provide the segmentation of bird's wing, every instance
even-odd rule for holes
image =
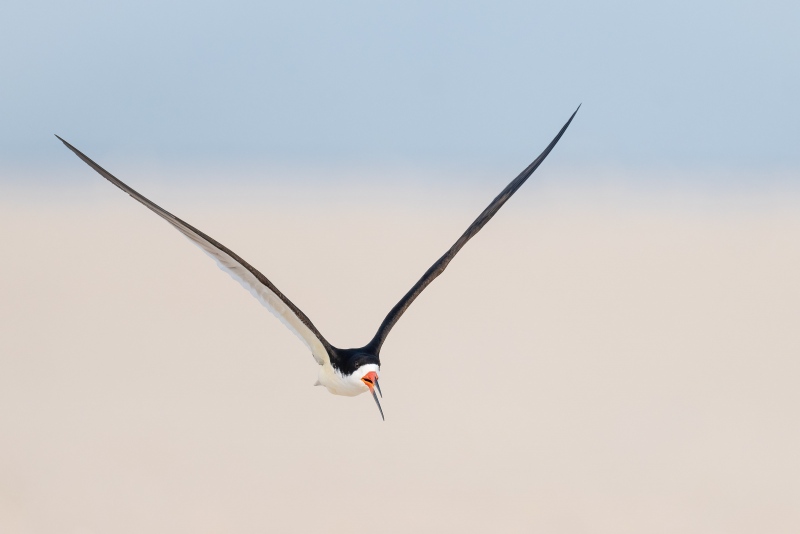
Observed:
[[[390,311],[380,326],[374,337],[367,346],[377,354],[390,331],[409,306],[430,283],[443,272],[449,263],[466,243],[483,228],[483,227],[519,188],[544,160],[560,139],[570,124],[578,110],[580,105],[559,132],[542,153],[509,184],[490,204],[469,227],[450,249],[437,261],[431,266],[419,280]]]
[[[254,296],[306,344],[317,362],[321,365],[329,361],[328,343],[304,313],[299,309],[285,296],[261,273],[232,251],[212,238],[152,202],[115,177],[59,136],[55,136],[81,159],[101,175],[169,223],[215,260],[220,268],[227,272]]]

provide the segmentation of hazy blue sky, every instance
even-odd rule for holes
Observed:
[[[577,165],[670,168],[694,167],[780,169],[800,168],[800,2],[681,0],[667,2],[593,1],[523,2],[359,1],[355,0],[272,2],[266,1],[33,1],[4,3],[0,20],[0,158],[11,164],[61,162],[66,154],[51,135],[58,133],[96,157],[109,153],[171,161],[277,161],[291,164],[364,163],[416,165],[487,164],[528,159],[536,154],[581,101],[584,107],[559,150],[559,161]]]

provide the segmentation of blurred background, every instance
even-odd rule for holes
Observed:
[[[390,532],[797,532],[800,527],[800,388],[800,151],[799,4],[790,2],[459,2],[344,2],[33,2],[5,5],[0,18],[0,278],[0,531],[16,533],[348,531],[364,528]],[[382,350],[385,424],[368,397],[339,398],[313,386],[318,368],[300,342],[178,233],[95,174],[52,137],[57,133],[146,195],[230,247],[261,270],[304,311],[335,346],[359,346],[369,339],[388,310],[503,187],[539,153],[581,102],[577,118],[544,165],[403,316]]]

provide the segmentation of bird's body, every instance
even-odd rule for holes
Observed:
[[[320,366],[317,383],[335,395],[354,396],[370,391],[383,415],[376,391],[380,393],[379,379],[380,373],[380,350],[389,332],[408,307],[427,286],[442,273],[456,254],[492,217],[537,168],[550,152],[566,130],[577,112],[577,109],[544,151],[494,199],[450,249],[439,259],[389,312],[372,340],[361,348],[341,349],[333,346],[321,335],[308,318],[261,273],[225,246],[152,202],[109,173],[70,144],[57,136],[66,146],[101,175],[169,223],[188,238],[216,261],[218,265],[240,283],[305,343]]]

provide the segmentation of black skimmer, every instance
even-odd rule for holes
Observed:
[[[392,328],[410,305],[429,284],[442,273],[461,248],[483,227],[538,167],[555,146],[570,124],[578,110],[579,106],[555,137],[540,155],[513,180],[505,188],[478,217],[448,251],[431,266],[419,280],[388,313],[374,337],[363,348],[341,349],[333,346],[323,337],[307,316],[282,293],[260,272],[232,251],[214,239],[155,204],[115,177],[62,138],[55,136],[81,159],[101,175],[169,223],[215,260],[221,269],[227,272],[265,306],[307,345],[316,361],[321,367],[316,385],[323,385],[334,395],[355,396],[368,391],[372,394],[383,419],[383,413],[376,391],[382,395],[379,384],[381,347]]]

